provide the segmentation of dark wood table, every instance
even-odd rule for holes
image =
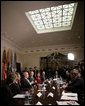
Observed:
[[[39,85],[35,86],[31,89],[28,91],[31,96],[31,100],[30,98],[29,102],[31,105],[36,105],[36,104],[38,101],[41,102],[42,105],[49,105],[49,104],[53,105],[57,105],[56,101],[60,100],[62,92],[61,88],[60,90],[59,88],[60,92],[58,94],[58,90],[57,86],[56,81],[51,81],[51,83],[47,82],[44,84],[46,84],[45,88],[46,86],[46,91],[41,91],[43,90],[39,91],[38,92],[39,88]],[[13,101],[15,102],[12,102],[16,105],[24,105],[25,101],[25,99],[18,99],[20,98],[14,99],[13,97]],[[47,95],[51,92],[52,93],[53,93],[54,96],[52,97]],[[40,91],[42,94],[39,98],[37,95]],[[55,87],[55,89],[51,88],[54,87]]]

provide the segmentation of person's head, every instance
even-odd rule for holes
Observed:
[[[58,73],[59,72],[55,71],[55,74],[58,75]]]
[[[34,73],[35,72],[31,71],[30,76],[33,77]]]
[[[42,73],[43,77],[45,75],[45,71],[43,71]]]
[[[67,76],[70,75],[69,71],[67,69],[66,74]]]
[[[17,75],[13,72],[10,72],[8,75],[7,80],[7,84],[15,83],[17,79]]]
[[[84,71],[84,64],[81,64],[81,70]]]
[[[25,71],[27,71],[27,67],[25,67]]]
[[[30,67],[29,70],[30,72],[34,70]]]
[[[17,81],[20,81],[21,79],[21,77],[19,73],[16,73],[17,79]]]
[[[37,69],[37,66],[35,66],[34,69]]]
[[[68,64],[64,67],[69,68],[69,65]]]
[[[23,72],[24,78],[29,78],[29,73],[28,72],[24,72],[24,74]]]
[[[79,77],[79,71],[77,69],[73,69],[71,72],[71,76],[72,80],[78,77]]]
[[[37,76],[40,77],[40,72],[38,72]]]

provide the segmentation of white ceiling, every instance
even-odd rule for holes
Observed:
[[[33,27],[27,18],[25,14],[26,11],[30,11],[42,8],[48,8],[46,7],[56,6],[58,5],[70,3],[69,1],[2,1],[1,4],[1,37],[5,39],[7,39],[11,41],[19,47],[25,49],[26,49],[34,47],[50,46],[55,45],[69,45],[74,44],[83,45],[84,43],[84,2],[80,1],[79,3],[78,1],[78,5],[75,16],[72,29],[67,31],[54,32],[41,34],[37,34]]]

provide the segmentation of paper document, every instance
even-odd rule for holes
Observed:
[[[75,101],[56,101],[58,105],[80,105]]]
[[[61,96],[61,100],[74,100],[78,101],[78,100],[77,96],[72,96],[74,97],[68,96]]]
[[[12,97],[14,98],[25,98],[25,94],[18,94],[14,96]]]
[[[78,96],[77,93],[65,93],[65,90],[64,92],[63,90],[62,95],[67,96]]]

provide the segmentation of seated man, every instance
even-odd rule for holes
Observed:
[[[71,82],[68,86],[64,85],[61,87],[67,91],[70,91],[78,94],[78,101],[80,105],[83,104],[84,104],[84,82],[83,78],[79,77],[79,75],[77,74],[79,74],[78,70],[74,69],[73,70],[71,73],[72,82]]]
[[[69,83],[71,80],[70,73],[67,69],[65,73],[66,73],[65,77],[67,78],[65,78],[67,83]]]
[[[32,85],[28,78],[29,78],[29,76],[28,72],[23,72],[23,76],[24,76],[21,80],[21,88],[29,89],[33,86]]]
[[[58,72],[56,70],[55,73],[54,78],[58,78]]]
[[[42,82],[42,83],[46,81],[45,71],[43,71],[42,74],[41,78]]]
[[[32,85],[35,85],[37,83],[34,77],[34,73],[35,72],[31,71],[29,79]]]
[[[34,72],[32,70],[30,73],[30,78],[29,79],[31,83],[33,81],[34,83],[35,79],[34,76]]]

